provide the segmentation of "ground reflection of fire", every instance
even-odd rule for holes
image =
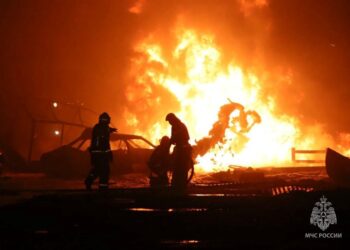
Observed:
[[[176,33],[177,44],[169,51],[169,44],[165,50],[165,46],[151,36],[139,42],[135,47],[137,54],[132,61],[131,75],[134,80],[127,90],[127,98],[130,103],[140,100],[138,109],[147,114],[147,108],[158,110],[158,118],[170,111],[177,113],[188,125],[195,151],[198,170],[207,172],[224,170],[233,165],[253,166],[280,165],[287,164],[290,160],[290,149],[296,145],[301,148],[320,148],[328,146],[333,143],[331,138],[323,133],[321,128],[317,127],[308,129],[310,133],[300,129],[301,126],[296,118],[286,115],[276,114],[274,98],[270,96],[262,98],[262,90],[265,84],[252,72],[242,70],[238,64],[234,62],[226,64],[222,62],[222,52],[216,43],[214,36],[200,33],[194,30],[179,28]],[[165,134],[169,134],[169,127],[163,122],[155,122],[148,127],[146,133],[140,128],[144,119],[134,115],[132,111],[126,111],[126,116],[129,126],[134,127],[137,132],[145,135],[155,141]],[[167,93],[167,97],[175,99],[175,104],[171,104],[159,93]]]

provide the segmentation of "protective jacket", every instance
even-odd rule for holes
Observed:
[[[110,145],[110,131],[111,133],[109,126],[104,124],[99,123],[95,125],[93,129],[91,143],[90,148],[90,152],[93,153],[109,152],[111,148]]]
[[[171,144],[175,144],[177,146],[184,146],[189,144],[188,142],[190,138],[189,135],[187,127],[179,120],[174,124],[172,125],[171,136],[170,140]]]

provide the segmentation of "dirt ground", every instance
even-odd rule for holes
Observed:
[[[350,204],[349,200],[350,190],[335,185],[330,181],[322,168],[316,169],[285,170],[275,169],[265,169],[263,181],[258,179],[245,183],[231,173],[220,173],[212,175],[196,175],[186,193],[178,193],[168,188],[154,189],[148,187],[148,178],[144,175],[129,175],[111,179],[111,190],[86,192],[82,180],[64,180],[49,178],[42,174],[8,173],[2,176],[0,182],[0,249],[172,249],[330,249],[348,249],[343,247],[349,246],[350,234]],[[334,208],[337,218],[337,224],[331,225],[325,232],[310,223],[311,210],[323,195],[328,198]],[[309,233],[319,238],[305,237]]]

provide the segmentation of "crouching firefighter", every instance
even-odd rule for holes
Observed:
[[[169,183],[168,176],[167,174],[170,169],[171,160],[170,158],[171,156],[169,150],[170,152],[170,138],[167,136],[163,136],[160,141],[160,145],[158,145],[152,153],[148,162],[148,166],[151,171],[150,180],[150,186],[153,187],[167,187]]]
[[[92,169],[90,170],[89,174],[85,180],[85,185],[87,190],[91,190],[91,187],[95,179],[99,178],[99,189],[108,189],[108,185],[110,169],[109,164],[113,159],[113,157],[110,146],[110,133],[118,131],[117,129],[109,127],[110,121],[111,119],[108,113],[102,113],[99,117],[99,121],[94,127],[92,133],[91,144],[89,149],[91,158]]]

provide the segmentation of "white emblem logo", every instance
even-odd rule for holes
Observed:
[[[327,199],[324,195],[320,200],[320,201],[315,203],[315,206],[312,211],[310,221],[311,224],[316,226],[316,225],[323,231],[324,231],[332,224],[337,224],[337,219],[335,211],[333,207],[332,206],[331,202],[327,201]]]

